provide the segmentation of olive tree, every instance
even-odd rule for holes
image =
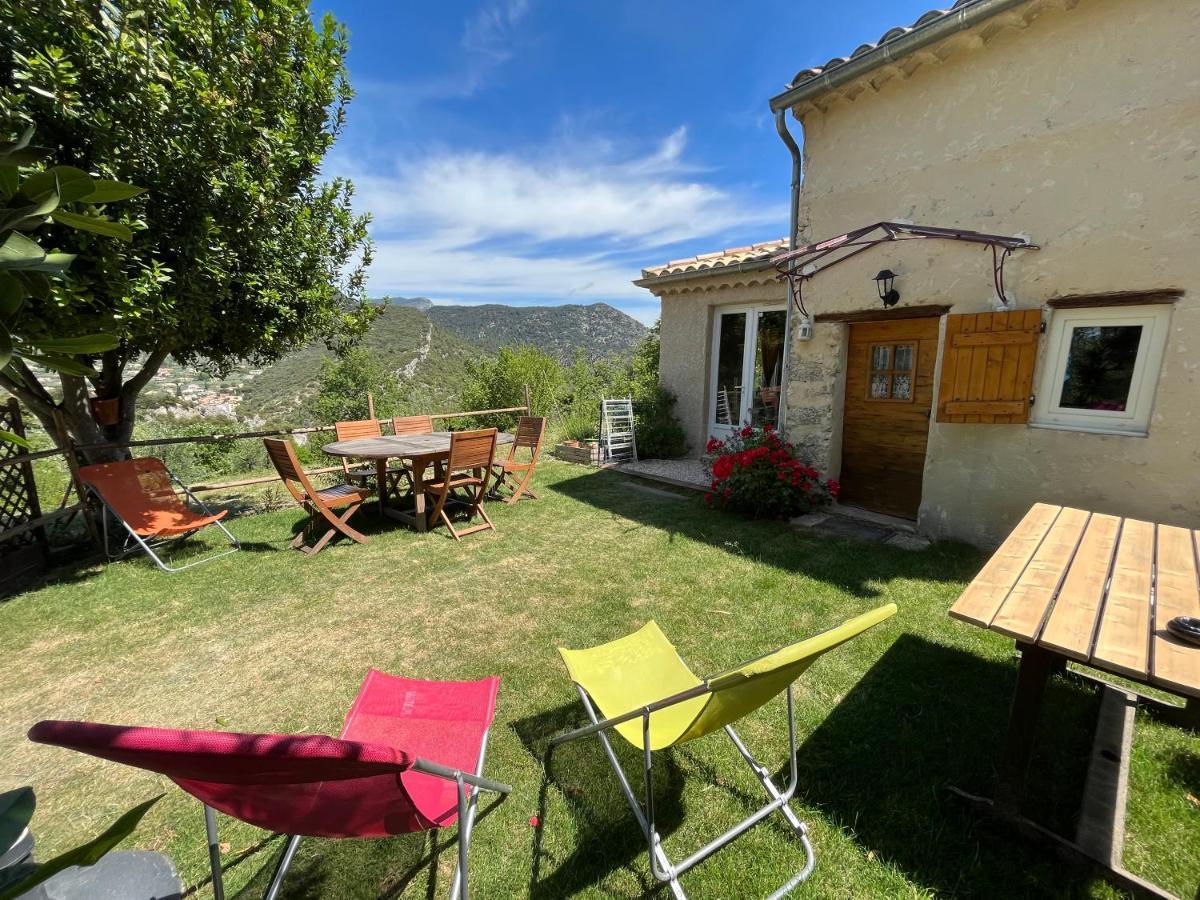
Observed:
[[[81,369],[46,376],[17,355],[0,373],[0,383],[47,425],[59,407],[75,440],[84,443],[128,441],[134,424],[138,396],[168,357],[221,374],[237,362],[265,363],[320,338],[334,347],[362,333],[373,313],[364,296],[364,276],[371,254],[366,218],[353,213],[351,183],[321,178],[320,164],[341,130],[351,92],[345,67],[346,33],[330,15],[315,25],[304,0],[0,0],[0,130],[19,133],[32,122],[57,163],[85,170],[95,178],[134,184],[146,190],[106,212],[133,234],[128,242],[52,223],[46,234],[56,251],[76,255],[68,283],[56,284],[48,298],[27,303],[19,329],[31,343],[87,333],[116,337],[112,350],[70,354]],[[88,396],[120,400],[120,422],[100,427],[89,415]]]

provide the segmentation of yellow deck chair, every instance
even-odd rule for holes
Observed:
[[[770,897],[783,897],[811,874],[815,860],[806,827],[789,807],[798,783],[797,752],[792,683],[822,655],[894,615],[897,606],[887,604],[832,629],[706,679],[695,676],[654,621],[624,638],[584,650],[559,649],[592,724],[553,738],[549,747],[590,735],[597,735],[647,841],[651,871],[657,880],[668,884],[674,898],[686,898],[678,879],[685,872],[778,810],[799,838],[806,855],[805,865]],[[769,799],[766,805],[679,863],[669,862],[655,828],[652,753],[719,731],[725,731],[762,785]],[[791,772],[790,785],[781,790],[732,728],[733,724],[780,693],[786,691]],[[636,798],[612,748],[607,733],[611,728],[643,752],[645,793],[642,804]]]

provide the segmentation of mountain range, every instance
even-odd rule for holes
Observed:
[[[626,314],[605,303],[521,307],[496,304],[458,305],[437,304],[425,297],[385,298],[393,306],[411,308],[424,312],[433,322],[492,355],[502,347],[529,344],[555,356],[564,362],[572,362],[577,351],[583,350],[588,358],[594,360],[627,354],[647,333],[646,327]]]
[[[616,308],[603,303],[549,307],[513,307],[500,305],[458,306],[435,304],[427,298],[391,298],[361,342],[388,370],[395,371],[405,385],[411,406],[432,411],[449,409],[457,402],[467,360],[494,355],[503,347],[532,345],[569,363],[580,350],[591,360],[628,355],[649,329]],[[297,420],[306,399],[316,392],[322,358],[330,352],[318,342],[261,368],[240,367],[224,379],[215,380],[187,367],[173,366],[162,370],[151,390],[158,395],[152,405],[181,412],[235,412],[240,418]]]

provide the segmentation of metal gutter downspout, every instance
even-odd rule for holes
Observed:
[[[777,109],[775,113],[775,125],[781,139],[787,147],[792,158],[792,170],[788,238],[788,251],[794,251],[797,246],[797,235],[799,224],[800,193],[803,173],[801,151],[786,124],[786,109]],[[788,376],[792,342],[792,320],[795,303],[793,280],[788,278],[788,299],[785,317],[785,335],[781,376],[781,384],[780,403],[777,426],[786,439],[787,432],[787,397],[789,390]]]
[[[871,71],[941,40],[957,32],[968,29],[993,16],[1028,2],[1028,0],[974,0],[936,19],[917,27],[897,38],[883,42],[873,49],[837,65],[817,76],[808,78],[771,99],[770,107],[776,114],[806,100],[830,91]]]

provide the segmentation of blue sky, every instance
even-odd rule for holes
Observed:
[[[648,323],[658,317],[658,301],[630,283],[646,264],[785,235],[790,160],[769,119],[768,102],[800,68],[822,63],[921,15],[930,0],[843,0],[839,3],[747,2],[704,0],[495,0],[431,3],[361,0],[318,0],[313,11],[330,10],[350,28],[350,74],[357,93],[344,134],[327,161],[327,173],[352,177],[357,187],[356,208],[373,213],[377,252],[368,287],[372,295],[427,296],[438,302],[536,304],[608,302]]]

